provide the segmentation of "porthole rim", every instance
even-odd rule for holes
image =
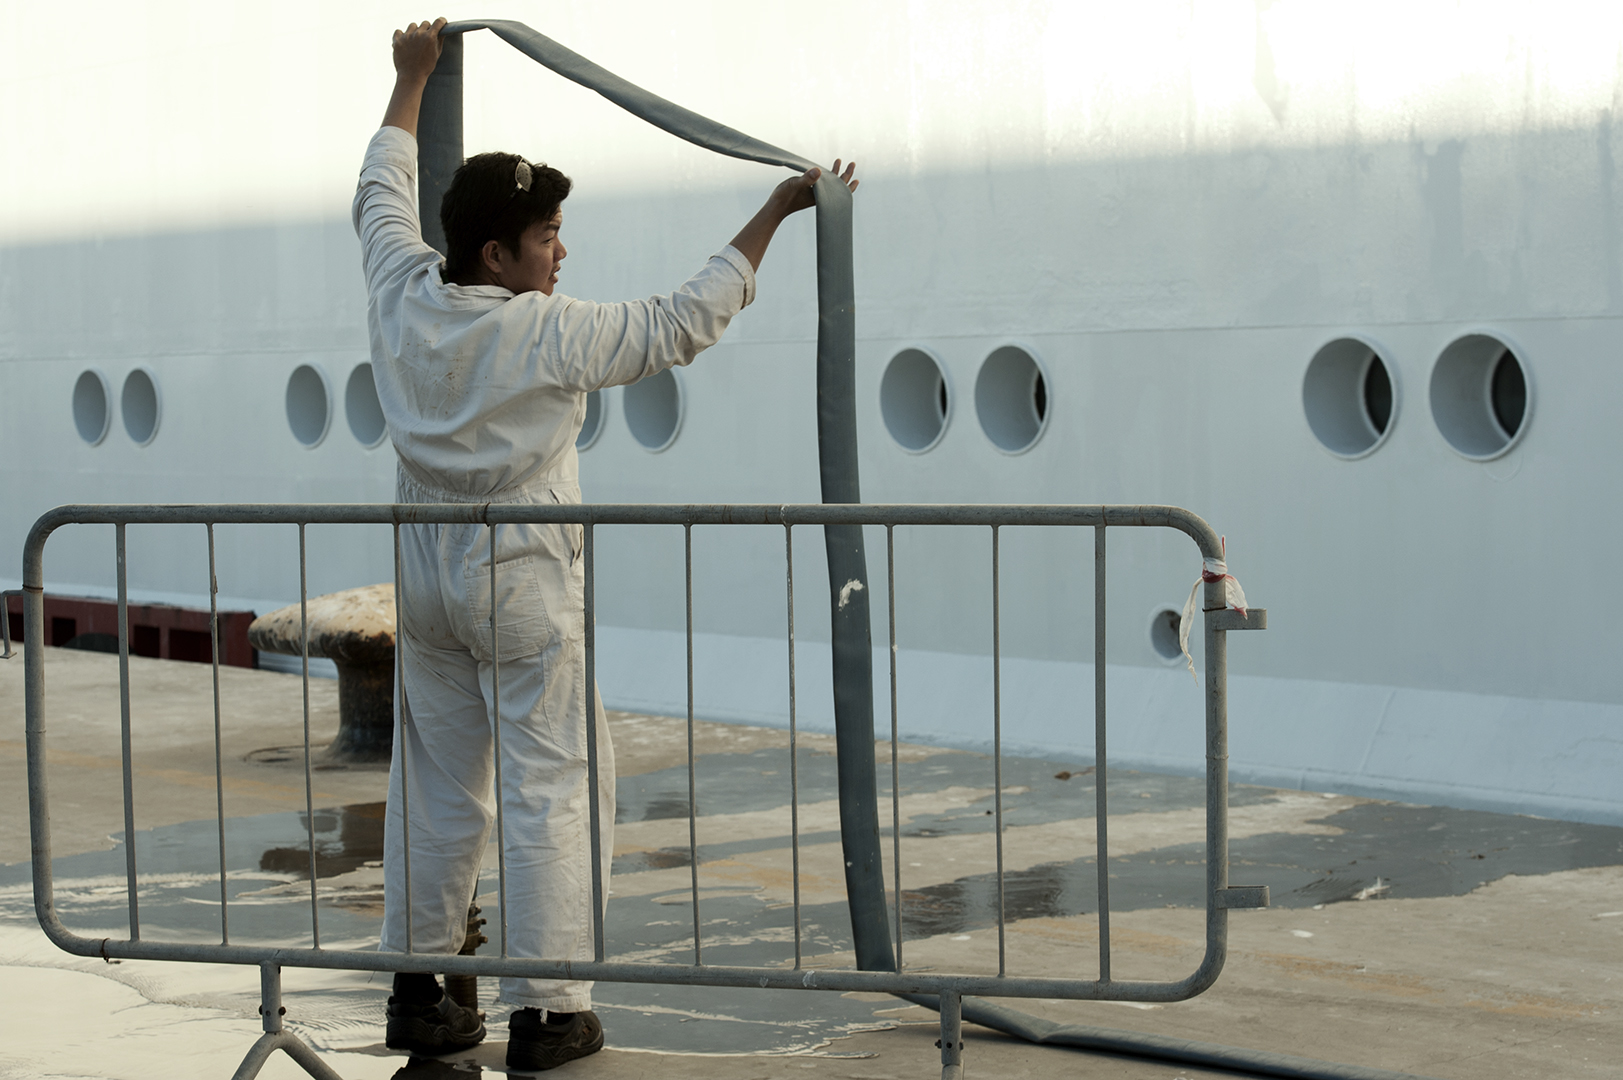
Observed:
[[[1431,366],[1431,375],[1427,382],[1428,404],[1435,432],[1449,450],[1465,460],[1477,463],[1491,462],[1507,455],[1517,448],[1524,439],[1534,417],[1537,394],[1533,363],[1521,342],[1512,335],[1491,326],[1470,326],[1453,335],[1436,354]],[[1514,355],[1522,372],[1526,396],[1522,419],[1516,433],[1510,437],[1504,446],[1484,455],[1474,455],[1459,449],[1449,439],[1437,422],[1436,411],[1431,399],[1438,366],[1450,348],[1470,337],[1485,337],[1493,339]],[[1490,372],[1484,398],[1489,423],[1499,427],[1492,413]]]
[[[1334,334],[1324,339],[1310,354],[1301,374],[1299,399],[1301,420],[1313,442],[1329,455],[1341,461],[1357,461],[1369,457],[1387,443],[1398,425],[1403,405],[1403,389],[1401,375],[1389,349],[1377,339],[1363,332],[1349,331]],[[1343,453],[1328,446],[1313,429],[1307,414],[1307,377],[1313,363],[1324,350],[1339,341],[1353,340],[1369,349],[1373,355],[1370,359],[1380,359],[1387,372],[1392,389],[1392,410],[1386,427],[1367,448],[1351,453]],[[1368,369],[1367,360],[1357,379],[1358,394],[1357,407],[1363,412],[1362,388]]]
[[[385,415],[382,430],[376,440],[364,443],[355,432],[353,424],[349,422],[348,405],[349,386],[357,371],[363,367],[373,369],[373,377],[374,397],[376,393],[376,378],[374,364],[368,359],[354,363],[345,381],[343,405],[345,413],[346,426],[360,447],[366,450],[374,450],[388,442],[389,434],[387,417]],[[329,416],[329,428],[332,423]],[[329,407],[329,414],[333,411]],[[381,413],[381,400],[379,405]]]
[[[928,453],[939,445],[945,436],[951,424],[956,406],[957,396],[950,373],[942,357],[933,349],[921,344],[903,344],[893,350],[880,373],[878,381],[880,422],[892,444],[905,453],[916,456]],[[942,419],[941,426],[935,437],[925,446],[915,449],[903,445],[891,431],[884,419],[883,400],[884,379],[891,366],[900,355],[908,351],[917,351],[928,357],[935,365],[947,392],[947,407]]]
[[[1169,668],[1183,666],[1185,662],[1181,651],[1169,656],[1163,655],[1155,643],[1154,635],[1156,620],[1165,612],[1171,612],[1182,619],[1182,606],[1164,602],[1152,606],[1145,630],[1146,640],[1151,654],[1165,666]],[[1194,636],[1193,629],[1190,637]]]
[[[1031,440],[1023,446],[1012,450],[999,446],[987,432],[984,424],[980,420],[978,404],[976,410],[977,424],[987,442],[998,452],[1009,457],[1017,457],[1028,453],[1041,442],[1055,413],[1055,383],[1049,368],[1037,349],[1025,339],[1004,339],[988,349],[977,367],[976,378],[976,389],[986,365],[994,354],[1008,347],[1018,348],[1031,358],[1044,381],[1045,389],[1046,409]],[[952,399],[949,387],[949,404]]]
[[[609,402],[613,395],[609,392],[609,388],[601,388],[595,392],[599,395],[600,411],[599,421],[597,427],[590,438],[583,444],[575,445],[576,453],[583,453],[591,449],[601,441],[609,421]],[[677,430],[679,432],[681,426],[683,409],[679,402]],[[681,392],[679,387],[679,399]]]
[[[153,368],[146,364],[137,364],[130,368],[121,383],[118,401],[120,424],[136,447],[145,447],[154,442],[161,429],[164,415],[164,405],[162,384]],[[143,440],[137,440],[130,431],[123,414],[123,395],[129,381],[137,372],[144,374],[153,388],[154,398],[154,418],[151,433]]]
[[[93,366],[87,366],[76,376],[69,397],[70,418],[72,414],[73,395],[84,375],[89,374],[96,376],[100,383],[104,394],[105,410],[102,428],[97,438],[93,440],[86,440],[78,430],[76,419],[74,423],[75,431],[87,447],[93,448],[102,445],[110,435],[114,424],[115,398],[109,377],[103,369]],[[121,397],[119,397],[119,411],[121,415]]]
[[[643,443],[630,428],[629,416],[626,417],[627,429],[637,447],[651,454],[660,454],[669,449],[678,439],[685,423],[686,415],[686,399],[685,376],[673,366],[664,370],[671,374],[677,391],[677,412],[676,421],[671,433],[666,442],[656,447],[651,447]],[[622,393],[629,391],[637,383],[631,383],[622,387]],[[651,378],[656,377],[660,373],[655,373]]]
[[[287,390],[293,378],[301,368],[309,367],[315,372],[321,381],[326,400],[322,429],[316,439],[308,443],[303,442],[292,429],[291,423],[288,424],[288,433],[303,450],[314,450],[321,446],[331,432],[334,410],[333,404],[335,399],[330,378],[322,365],[317,361],[306,360],[298,363],[288,372],[283,391],[284,420],[287,421]],[[387,431],[387,423],[385,423],[385,435]]]

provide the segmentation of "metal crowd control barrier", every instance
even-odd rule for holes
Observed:
[[[64,951],[83,956],[253,965],[261,969],[263,1034],[235,1075],[241,1080],[255,1075],[273,1050],[283,1049],[314,1077],[337,1077],[304,1042],[283,1028],[280,980],[282,966],[393,972],[412,954],[321,948],[310,759],[308,663],[304,665],[306,807],[311,861],[311,947],[305,948],[231,944],[228,924],[214,528],[226,524],[287,524],[299,527],[301,607],[306,602],[305,526],[333,524],[383,524],[394,529],[396,592],[399,601],[400,529],[422,523],[466,523],[487,525],[493,563],[496,531],[503,524],[576,524],[583,527],[586,685],[595,684],[594,529],[614,525],[672,525],[684,528],[687,588],[689,831],[694,937],[692,965],[610,960],[603,919],[595,696],[588,692],[587,740],[593,879],[593,960],[543,960],[508,956],[504,870],[498,870],[499,956],[434,955],[434,969],[449,974],[936,996],[940,1010],[942,1078],[962,1077],[961,1006],[963,995],[1156,1002],[1186,1000],[1211,986],[1224,966],[1229,909],[1267,906],[1267,886],[1232,886],[1228,883],[1226,632],[1266,627],[1265,611],[1225,611],[1223,583],[1207,581],[1204,596],[1206,759],[1206,946],[1198,968],[1178,982],[1121,981],[1111,975],[1106,728],[1106,538],[1109,528],[1171,528],[1190,536],[1203,558],[1221,558],[1220,539],[1205,521],[1184,509],[1164,506],[700,505],[287,505],[65,506],[41,516],[28,535],[24,564],[24,642],[44,641],[44,547],[53,530],[75,524],[113,524],[116,538],[128,938],[86,938],[65,928],[54,907],[45,741],[47,726],[44,650],[26,647],[26,720],[34,895],[38,919],[47,936]],[[978,526],[990,529],[993,639],[993,739],[999,959],[997,975],[910,971],[903,962],[894,529],[905,526]],[[1020,976],[1007,971],[1004,896],[999,528],[1016,526],[1092,528],[1095,566],[1094,711],[1099,970],[1097,978]],[[778,525],[785,533],[795,948],[792,968],[711,965],[703,962],[693,781],[692,540],[695,526]],[[800,902],[799,782],[796,761],[793,528],[820,525],[884,527],[886,533],[890,656],[892,851],[895,872],[896,970],[820,970],[803,967]],[[221,895],[219,944],[152,942],[141,937],[131,750],[126,535],[129,526],[193,524],[207,530],[214,653],[214,712]],[[498,851],[504,846],[503,822],[497,812]],[[404,870],[410,882],[409,833]],[[499,770],[499,715],[495,732]]]

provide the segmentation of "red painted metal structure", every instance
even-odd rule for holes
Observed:
[[[161,604],[128,604],[130,655],[204,663],[212,661],[208,611]],[[117,602],[112,600],[47,594],[44,599],[47,645],[117,652]],[[253,612],[219,612],[221,664],[251,668],[257,667],[257,651],[248,643],[248,629],[255,616]],[[6,606],[11,642],[23,641],[22,597],[9,595]]]

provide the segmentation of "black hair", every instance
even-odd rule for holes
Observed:
[[[447,282],[466,284],[477,277],[481,264],[481,248],[493,238],[517,256],[521,234],[534,223],[550,221],[572,188],[572,181],[558,170],[542,164],[528,164],[517,154],[489,152],[470,157],[457,170],[441,202],[440,217],[448,252],[442,275]],[[526,165],[531,178],[528,191],[518,185],[521,164]]]

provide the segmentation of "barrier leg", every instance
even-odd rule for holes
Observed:
[[[261,1036],[252,1047],[233,1076],[233,1080],[249,1080],[257,1076],[272,1052],[277,1049],[280,1041],[280,1033],[268,1033]]]
[[[941,1049],[942,1074],[940,1080],[962,1080],[964,1073],[962,1062],[963,1045],[961,1037],[962,996],[955,992],[943,992],[939,997],[939,1008],[941,1037],[937,1044]]]
[[[250,1080],[257,1076],[272,1053],[280,1048],[310,1075],[320,1080],[343,1080],[340,1076],[319,1059],[313,1049],[292,1033],[284,1030],[282,1019],[285,1012],[281,1002],[280,970],[278,965],[265,961],[261,966],[262,1003],[260,1009],[264,1034],[258,1039],[234,1074],[232,1080]]]

